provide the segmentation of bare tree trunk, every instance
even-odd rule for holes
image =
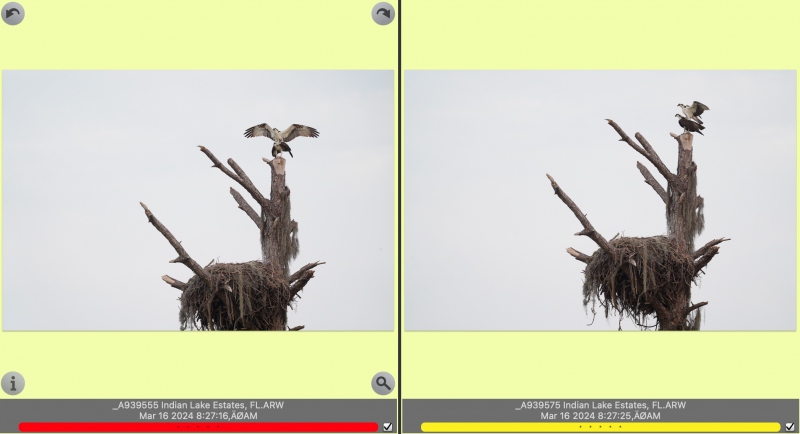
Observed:
[[[272,171],[270,201],[272,206],[268,208],[263,208],[261,216],[263,223],[260,236],[262,251],[262,259],[266,264],[270,264],[279,270],[284,278],[289,278],[289,263],[299,254],[299,243],[297,235],[298,224],[290,218],[290,191],[286,184],[285,164],[286,160],[282,157],[278,157],[272,160],[263,159],[270,167]]]
[[[693,136],[689,133],[685,133],[675,137],[678,142],[678,158],[677,175],[672,182],[668,182],[667,221],[668,236],[676,241],[679,247],[688,254],[692,252],[695,234],[693,230],[695,226],[691,220],[695,218],[694,213],[697,201],[695,189],[690,187],[696,186],[696,166],[692,159],[692,148]]]

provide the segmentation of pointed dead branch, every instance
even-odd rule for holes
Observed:
[[[293,283],[299,279],[303,273],[314,268],[319,265],[325,264],[325,262],[316,261],[318,262],[310,263],[302,267],[290,276],[288,280],[289,284]]]
[[[707,253],[712,246],[715,246],[725,241],[731,240],[728,238],[718,238],[710,241],[700,248],[695,251],[693,255],[694,259],[696,259],[702,256]]]
[[[642,146],[637,145],[613,120],[609,119],[605,119],[617,132],[621,137],[620,141],[624,141],[635,150],[648,159],[659,172],[669,183],[674,181],[676,177],[666,166],[654,150],[647,141],[640,133],[636,133],[636,137],[642,145]]]
[[[149,221],[170,243],[179,255],[179,257],[171,261],[173,263],[179,262],[185,265],[197,275],[209,282],[211,281],[210,275],[195,261],[188,254],[181,244],[171,233],[153,214],[144,203],[140,202],[140,204],[144,209]]]
[[[554,179],[548,174],[547,174],[556,195],[567,205],[584,227],[585,229],[575,234],[578,235],[585,235],[594,241],[608,254],[614,256],[614,250],[605,238],[598,232],[593,227],[586,216],[578,207],[558,185]]]
[[[268,200],[258,191],[254,185],[242,170],[236,165],[233,170],[237,169],[245,176],[242,177],[232,172],[219,161],[208,149],[203,146],[199,146],[202,152],[206,154],[210,160],[214,163],[213,166],[219,168],[224,173],[243,187],[256,201],[260,206],[267,206]],[[228,163],[230,164],[233,160],[229,158]]]
[[[302,274],[295,282],[290,285],[290,300],[294,299],[298,292],[302,290],[309,280],[313,278],[315,273],[314,270],[310,269],[302,273]]]
[[[719,251],[719,246],[712,246],[707,249],[705,253],[698,258],[695,262],[694,269],[694,275],[697,275],[713,258]]]
[[[637,167],[642,174],[645,179],[645,183],[651,186],[660,197],[665,204],[667,203],[667,194],[663,187],[658,182],[653,176],[647,168],[639,162],[637,162]]]
[[[247,189],[258,203],[261,204],[268,202],[263,196],[256,188],[248,176],[240,166],[230,157],[227,161],[228,165],[235,171],[238,177],[244,182],[240,184]]]
[[[240,209],[242,210],[250,217],[260,230],[263,228],[263,224],[259,216],[255,211],[246,201],[232,186],[230,189],[230,193],[238,204]]]
[[[185,283],[177,280],[167,275],[163,275],[162,278],[165,282],[169,284],[173,287],[182,291],[186,290],[187,284]]]
[[[304,325],[300,325],[300,326],[293,327],[288,329],[288,331],[298,331],[304,329],[305,326]]]
[[[671,172],[666,166],[660,158],[660,157],[645,138],[638,131],[635,135],[636,139],[640,142],[650,157],[648,159],[657,169],[668,182],[673,182],[677,180],[676,175]]]
[[[566,249],[567,253],[574,257],[577,260],[583,262],[587,264],[591,261],[591,257],[575,249],[570,247],[570,248]]]
[[[683,314],[684,317],[688,316],[688,314],[697,309],[708,304],[706,301],[694,304],[691,306],[684,309]]]

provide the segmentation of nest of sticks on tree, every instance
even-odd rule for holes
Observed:
[[[600,304],[604,309],[607,318],[610,310],[614,310],[621,316],[630,316],[640,327],[647,327],[646,318],[655,313],[654,299],[664,306],[672,306],[689,300],[694,276],[694,263],[691,257],[677,249],[675,242],[663,236],[645,238],[633,237],[622,237],[610,242],[617,254],[612,256],[600,248],[595,252],[585,270],[585,280],[583,288],[584,307],[591,303],[593,312],[596,304]],[[699,310],[686,326],[692,327],[700,321]]]
[[[291,302],[289,285],[282,275],[281,271],[259,261],[252,261],[247,263],[219,264],[210,265],[204,269],[211,275],[211,284],[204,279],[195,275],[187,283],[187,288],[182,292],[180,314],[181,330],[189,329],[210,330],[284,330],[286,314]]]

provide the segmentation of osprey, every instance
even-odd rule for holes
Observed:
[[[691,106],[687,106],[683,104],[678,104],[678,108],[679,106],[688,119],[693,120],[700,124],[704,124],[700,118],[700,115],[705,111],[710,109],[705,105],[699,102],[695,101]]]
[[[684,128],[684,132],[689,131],[693,132],[697,132],[702,135],[705,135],[700,131],[706,128],[704,126],[690,120],[685,117],[680,115],[681,114],[676,114],[675,117],[679,117],[679,125]]]
[[[264,136],[268,138],[273,139],[274,143],[272,149],[272,156],[277,158],[277,154],[286,151],[293,157],[291,150],[286,142],[288,142],[299,136],[315,138],[319,136],[319,132],[314,128],[297,124],[293,124],[283,131],[270,127],[266,122],[247,129],[244,133],[244,137],[249,138],[260,136]]]

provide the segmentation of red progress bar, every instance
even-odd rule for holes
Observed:
[[[339,432],[378,432],[378,424],[374,422],[231,422],[181,423],[159,422],[21,422],[18,429],[22,432],[173,432],[312,432],[316,433]]]

